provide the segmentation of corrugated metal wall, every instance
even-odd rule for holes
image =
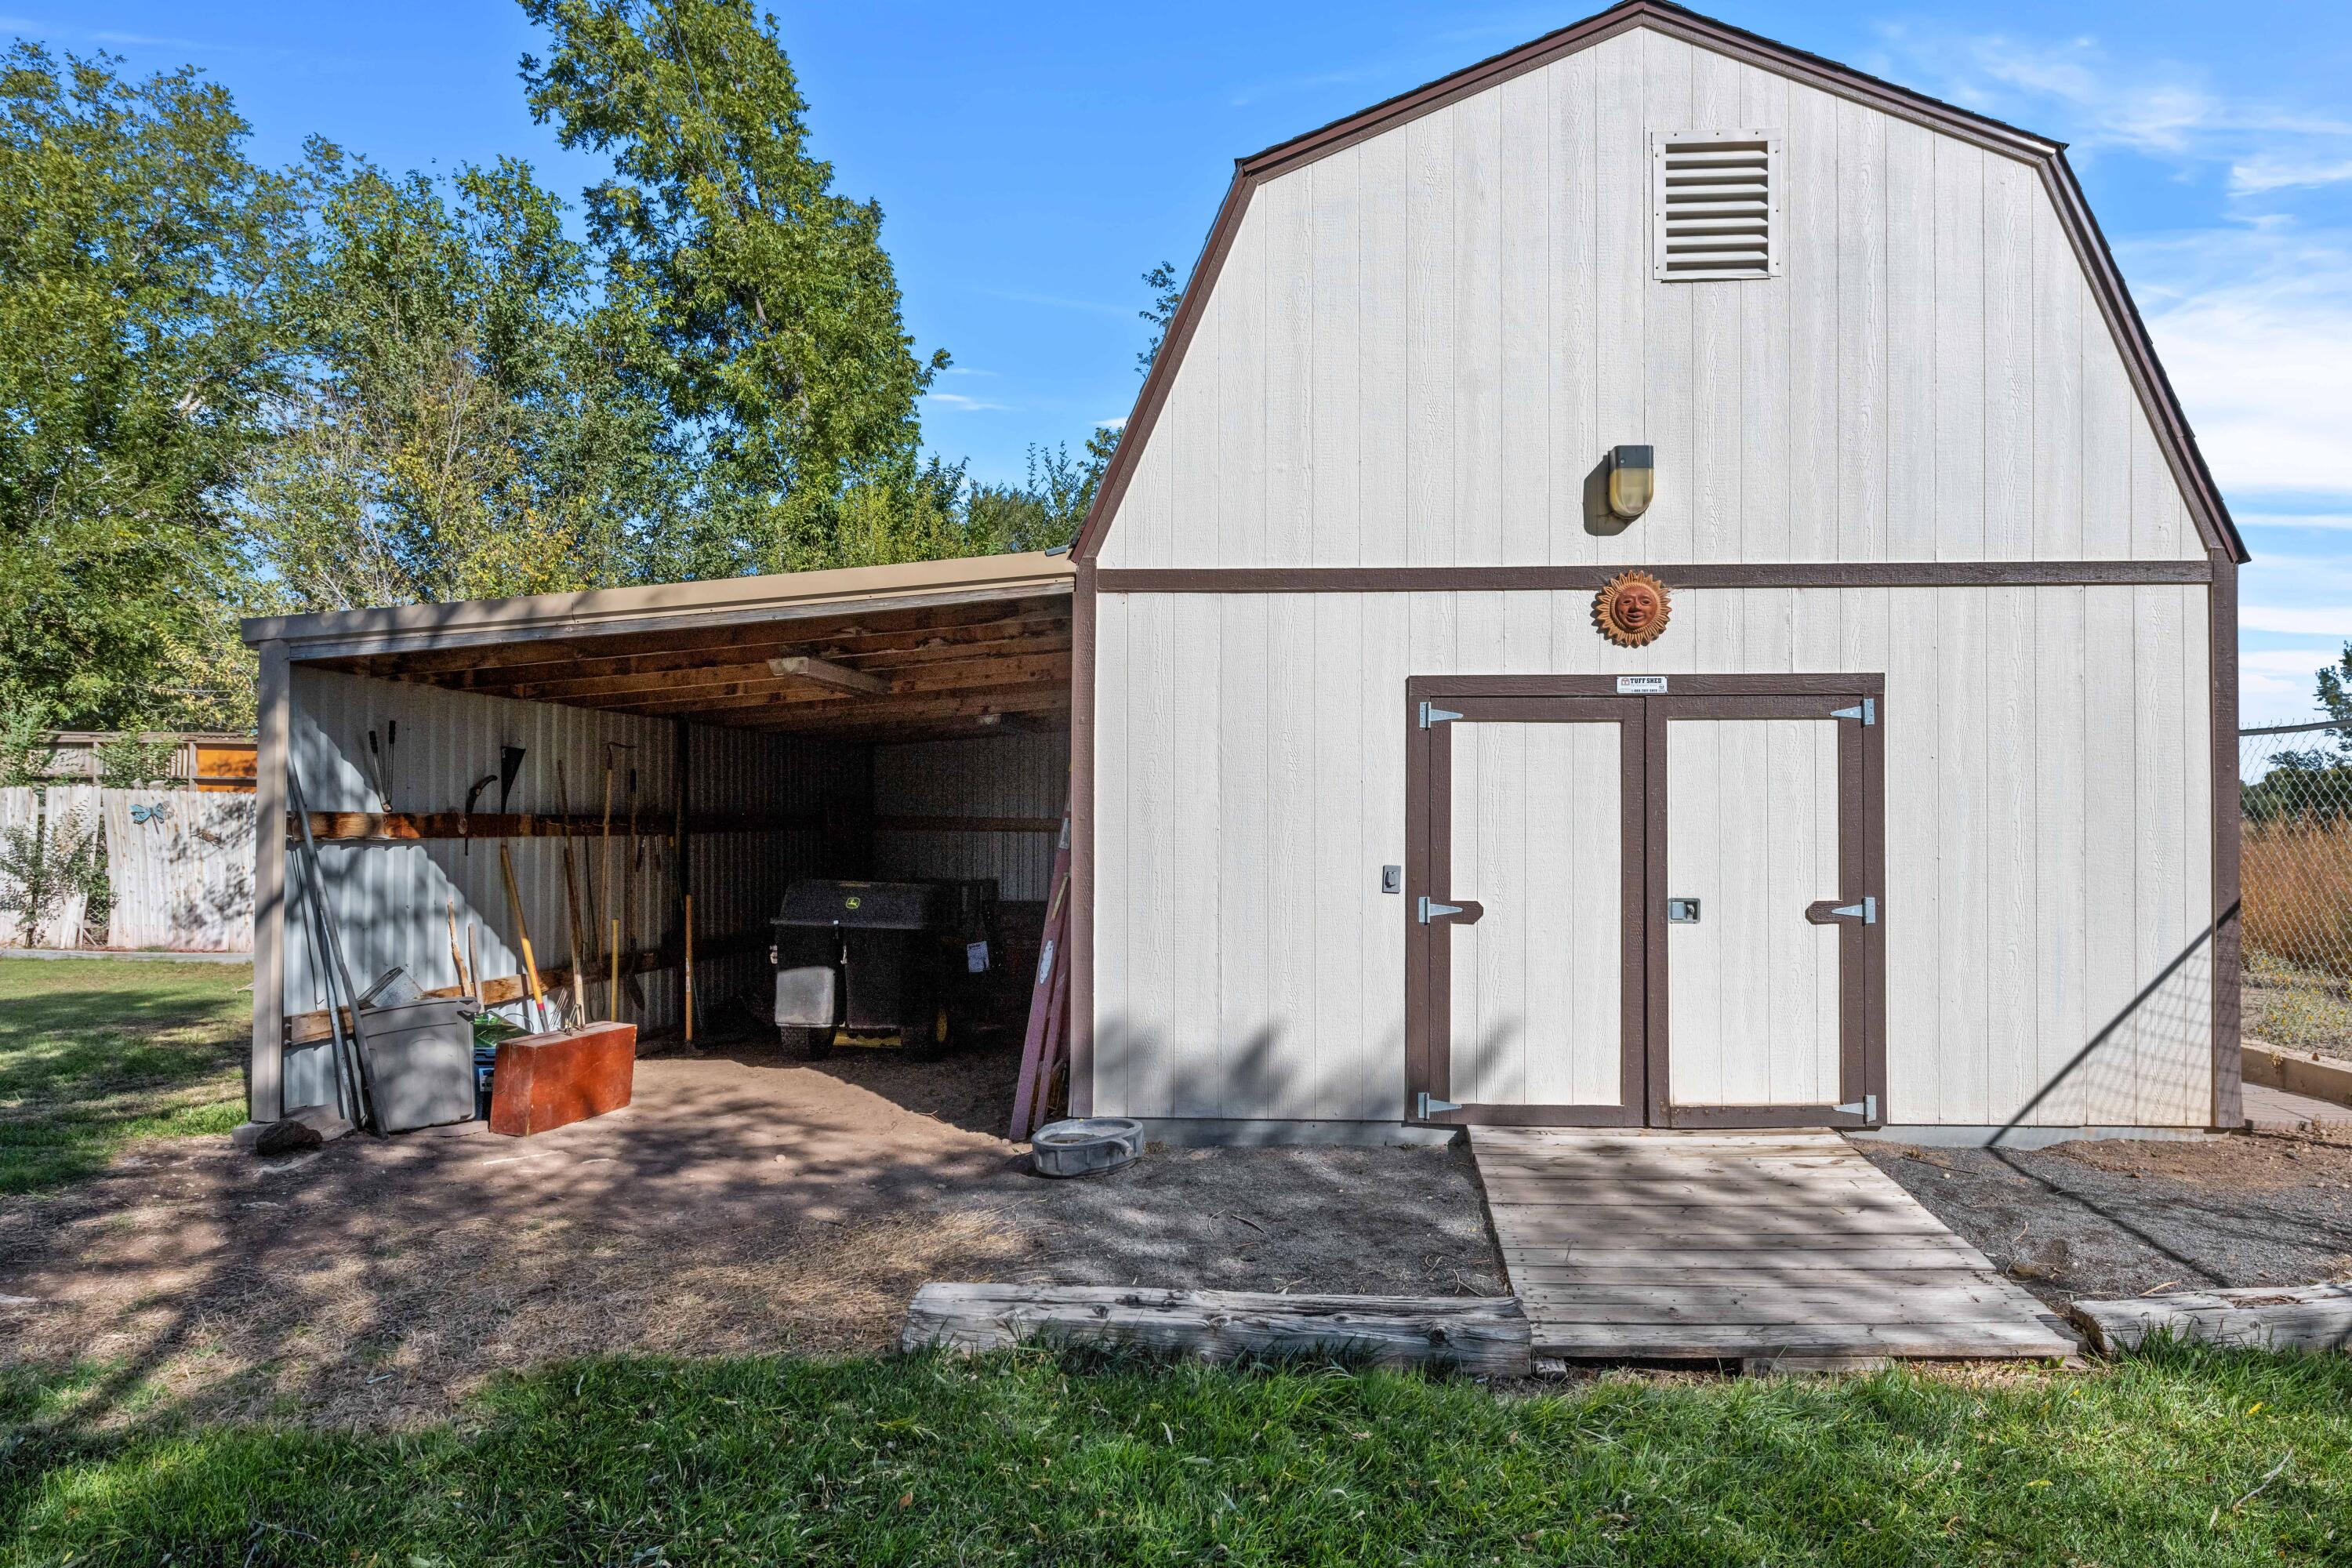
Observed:
[[[873,754],[876,816],[1022,816],[1059,820],[1068,791],[1069,739],[1066,731],[877,747]],[[1056,837],[1052,833],[877,831],[875,845],[877,877],[907,879],[997,879],[1002,900],[1039,901],[1046,900]]]
[[[502,744],[526,748],[509,809],[548,814],[559,809],[558,763],[575,814],[602,814],[605,765],[614,767],[615,828],[625,817],[627,773],[634,767],[642,845],[634,922],[623,934],[629,951],[657,946],[673,927],[674,854],[667,837],[675,792],[675,731],[671,721],[499,698],[295,667],[291,681],[290,757],[311,811],[377,810],[365,766],[371,729],[383,740],[396,719],[398,742],[387,750],[389,805],[396,812],[457,811],[473,780],[497,772]],[[738,813],[803,819],[793,830],[695,835],[689,879],[696,900],[698,1011],[705,1016],[765,969],[765,946],[705,961],[701,952],[730,934],[759,931],[789,878],[824,869],[824,814],[862,805],[866,792],[866,749],[688,726],[689,815]],[[494,839],[464,842],[320,844],[321,868],[353,982],[363,990],[381,971],[399,963],[428,989],[457,983],[448,939],[452,909],[461,942],[476,927],[483,972],[493,978],[520,970]],[[521,837],[508,842],[535,955],[542,970],[568,961],[562,840]],[[320,963],[298,905],[289,903],[285,1003],[289,1015],[324,1006]],[[583,912],[583,949],[593,945],[585,925],[602,920],[602,848],[594,837],[573,842]],[[332,1100],[321,1052],[289,1053],[287,1104]],[[675,1027],[680,1015],[675,970],[644,973],[645,1028]],[[500,794],[494,783],[477,803],[478,812],[498,812]],[[301,882],[298,858],[291,859],[289,881]]]

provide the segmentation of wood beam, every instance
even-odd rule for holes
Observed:
[[[693,716],[746,707],[807,708],[822,710],[845,710],[853,704],[886,710],[902,699],[950,693],[1018,689],[1040,684],[1067,686],[1071,661],[1067,653],[996,659],[976,669],[955,665],[904,671],[891,678],[886,694],[851,697],[836,690],[813,689],[796,678],[739,680],[676,692],[656,683],[640,694],[620,694],[592,705],[610,710],[664,716]]]
[[[803,655],[776,657],[766,661],[768,667],[777,677],[805,682],[839,691],[873,696],[886,694],[893,690],[890,679],[826,659]]]
[[[547,677],[497,685],[475,683],[466,689],[526,700],[565,701],[610,696],[658,686],[668,690],[772,677],[764,650],[753,649],[746,659],[729,649],[721,662],[694,661],[673,656],[633,656],[625,659],[588,661],[548,668]],[[829,645],[810,650],[805,644],[775,644],[780,651],[814,651],[832,659],[855,659],[859,669],[878,673],[925,665],[978,661],[999,656],[1068,651],[1073,644],[1066,622],[1000,623],[1008,634],[982,640],[950,640],[923,633],[901,634],[880,642],[898,645],[874,648]],[[667,678],[657,683],[643,678],[656,673]]]
[[[315,661],[318,667],[386,678],[458,678],[455,684],[489,683],[503,670],[573,668],[584,663],[614,658],[679,657],[693,664],[706,650],[765,647],[785,651],[838,641],[851,647],[860,640],[954,632],[953,628],[1036,617],[1056,617],[1066,625],[1070,615],[1067,597],[1031,595],[1012,599],[861,613],[853,609],[837,616],[733,623],[713,626],[518,640],[512,643],[343,657]]]

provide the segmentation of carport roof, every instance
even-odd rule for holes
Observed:
[[[1026,715],[1059,721],[1069,710],[1072,566],[1066,555],[1024,553],[523,597],[246,619],[247,644],[281,643],[290,662],[525,700],[752,728],[873,739],[975,733]]]

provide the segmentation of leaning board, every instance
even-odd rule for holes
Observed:
[[[1744,1132],[1475,1128],[1471,1139],[1497,1240],[1516,1293],[1529,1319],[1536,1356],[1591,1360],[1731,1360],[1767,1363],[1778,1358],[2037,1358],[2072,1355],[2079,1346],[2054,1316],[1832,1131]]]

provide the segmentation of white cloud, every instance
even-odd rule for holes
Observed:
[[[2259,154],[2231,165],[2229,184],[2233,194],[2246,195],[2282,190],[2315,187],[2352,181],[2352,159],[2311,162]]]
[[[1123,415],[1113,418],[1098,419],[1095,423],[1097,427],[1110,429],[1116,431],[1123,431],[1129,421],[1129,416]]]
[[[2352,637],[2352,605],[2302,607],[2248,605],[2241,607],[2240,625],[2245,630],[2302,636]]]
[[[2352,531],[2352,514],[2330,513],[2305,514],[2239,510],[2234,512],[2235,521],[2242,527],[2308,528],[2333,531]]]
[[[950,409],[965,412],[992,411],[1005,411],[1009,405],[1000,403],[988,401],[955,393],[930,391],[923,395],[926,400]]]
[[[1927,90],[1991,115],[2067,139],[2078,157],[2116,148],[2194,164],[2228,166],[2232,195],[2242,196],[2352,181],[2352,120],[2256,98],[2226,96],[2210,89],[2197,68],[2158,59],[2119,58],[2094,37],[2051,40],[1997,34],[1973,36],[1916,26],[1887,26],[1881,33],[1905,79],[1927,83]]]
[[[2277,232],[2231,227],[2119,247],[2158,349],[2222,489],[2230,493],[2300,491],[2334,511],[2352,500],[2352,231]],[[2283,525],[2297,525],[2297,519],[2266,510],[2262,515]]]

